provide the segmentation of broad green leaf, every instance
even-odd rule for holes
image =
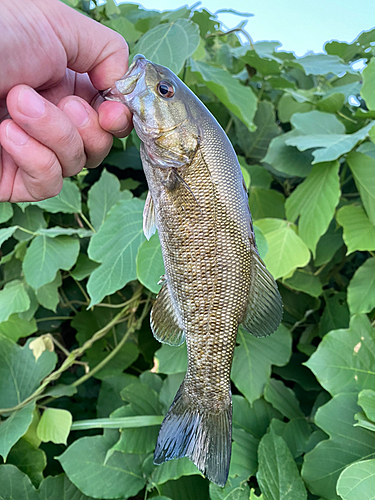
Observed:
[[[237,337],[237,345],[235,350],[231,377],[236,387],[246,398],[251,404],[263,394],[264,388],[270,378],[272,365],[283,366],[288,362],[291,354],[291,335],[288,329],[284,325],[280,325],[277,331],[271,336],[264,338],[257,338],[249,334],[240,327]]]
[[[375,432],[375,424],[373,421],[369,420],[367,416],[363,412],[359,412],[354,415],[354,417],[357,422],[353,425],[356,426],[361,427],[370,431]]]
[[[365,209],[370,222],[375,225],[375,159],[371,158],[363,153],[353,152],[348,155],[347,160],[348,163],[352,172]]]
[[[166,377],[163,382],[162,387],[160,391],[159,399],[162,405],[163,405],[164,413],[166,413],[171,405],[178,390],[185,376],[185,372],[176,372],[178,373],[171,374]]]
[[[309,442],[311,438],[311,430],[309,425],[305,416],[300,416],[302,417],[292,419],[287,423],[277,419],[273,419],[270,426],[274,432],[283,438],[294,458],[298,458],[308,450]]]
[[[293,115],[291,122],[300,135],[293,135],[286,140],[286,145],[297,147],[301,152],[310,149],[314,149],[313,153],[314,159],[313,164],[335,160],[344,154],[352,150],[356,144],[367,136],[374,123],[370,123],[356,132],[351,134],[345,134],[344,126],[338,120],[334,115],[317,111],[313,111],[306,113]]]
[[[50,408],[46,408],[43,413],[37,428],[37,436],[44,442],[52,441],[54,443],[61,443],[66,445],[72,422],[72,416],[70,412],[64,409]]]
[[[120,395],[121,390],[127,385],[135,381],[136,379],[133,375],[125,374],[118,375],[106,378],[102,381],[97,404],[97,413],[98,417],[106,417],[116,409],[123,405],[123,401]]]
[[[326,334],[315,352],[305,364],[312,370],[320,383],[332,396],[344,392],[357,392],[367,388],[373,388],[375,383],[375,373],[374,369],[375,363],[375,333],[366,315],[356,315],[351,318],[349,330],[336,330]]]
[[[13,213],[13,208],[11,203],[7,202],[4,202],[0,203],[0,223],[3,223],[7,221],[12,217]]]
[[[88,280],[87,290],[91,298],[90,306],[97,304],[107,295],[111,294],[122,288],[130,281],[136,279],[136,256],[140,245],[144,240],[142,221],[144,203],[138,199],[131,199],[118,202],[111,211],[97,233],[91,238],[88,250],[88,257],[103,264],[92,272]],[[113,258],[107,258],[110,254]]]
[[[81,212],[81,194],[76,184],[69,179],[64,179],[63,187],[59,195],[42,201],[33,203],[33,204],[47,211],[52,213],[56,213],[60,212],[70,214],[77,213]]]
[[[314,297],[319,297],[322,293],[322,286],[320,282],[319,277],[312,274],[302,269],[297,269],[290,278],[283,279],[283,283],[292,289],[306,293]]]
[[[318,267],[329,262],[334,256],[340,247],[344,244],[342,234],[342,228],[333,220],[330,225],[327,231],[320,239],[317,245],[316,250],[316,256],[314,260],[314,265]]]
[[[167,345],[169,344],[163,344],[161,348],[155,353],[156,364],[157,368],[157,373],[173,374],[176,373],[185,372],[187,368],[187,356],[186,345],[185,343],[178,347]]]
[[[29,477],[13,465],[0,465],[0,483],[1,487],[0,496],[0,500],[40,500],[40,496],[33,486]]]
[[[304,418],[304,414],[300,411],[299,403],[293,390],[285,386],[281,380],[276,380],[271,378],[264,388],[264,397],[273,407],[290,420],[297,418]]]
[[[88,258],[86,254],[80,253],[77,260],[74,268],[70,272],[71,275],[75,280],[80,281],[91,275],[90,274],[101,264],[92,261]]]
[[[272,274],[275,279],[288,275],[298,267],[303,267],[308,264],[310,257],[310,253],[306,245],[293,229],[294,225],[283,220],[277,219],[262,219],[257,221],[257,225],[261,230],[266,239],[268,246],[268,251],[264,260],[268,270]]]
[[[259,466],[257,474],[257,479],[261,490],[267,500],[307,500],[307,492],[298,471],[297,466],[283,438],[277,435],[272,430],[263,437],[260,442],[258,452]]]
[[[207,500],[209,497],[209,482],[200,475],[195,475],[191,476],[183,476],[178,479],[173,481],[169,481],[157,486],[160,493],[174,500]]]
[[[285,207],[287,218],[294,223],[299,215],[300,219],[298,224],[300,237],[312,251],[314,256],[317,243],[322,235],[326,232],[331,221],[340,198],[339,162],[330,162],[315,165],[308,176],[292,193],[288,198],[286,202]]]
[[[134,49],[133,53],[140,53],[153,62],[167,67],[177,74],[180,72],[187,58],[193,54],[199,45],[200,40],[198,26],[189,20],[185,19],[179,19],[174,22],[165,24],[161,24],[147,32],[139,41]]]
[[[110,210],[120,199],[120,182],[116,176],[110,173],[105,169],[104,169],[100,178],[91,188],[88,193],[88,206],[90,214],[90,221],[97,232],[104,221]]]
[[[28,405],[21,409],[10,414],[10,416],[0,424],[0,455],[6,460],[10,450],[21,437],[25,434],[31,423],[33,418],[33,412],[35,407],[35,403],[29,403]]]
[[[32,232],[36,233],[39,229],[48,227],[44,217],[44,213],[41,209],[36,206],[29,206],[23,212],[19,207],[15,205],[14,210],[14,214],[11,223],[12,226],[18,226]],[[31,239],[33,235],[19,228],[14,235],[15,238],[20,241],[27,241]]]
[[[349,284],[347,292],[348,292],[348,303],[351,314],[360,313],[369,313],[375,306],[375,258],[369,258],[364,264],[357,269]]]
[[[338,112],[342,108],[344,104],[346,99],[344,94],[340,93],[336,93],[323,97],[316,105],[318,110],[324,112],[330,113],[334,113]]]
[[[134,42],[138,40],[142,36],[142,32],[137,30],[131,22],[123,16],[119,16],[108,21],[104,23],[105,25],[121,34],[128,42]]]
[[[74,484],[69,480],[65,474],[61,474],[57,476],[49,476],[45,479],[40,486],[39,491],[39,500],[94,500],[93,497],[88,497],[78,490]]]
[[[339,57],[335,55],[319,54],[314,54],[312,55],[308,55],[297,59],[295,64],[303,67],[306,75],[326,75],[332,73],[338,76],[344,72],[349,73],[356,73],[349,64],[345,64]]]
[[[292,131],[277,137],[275,137],[270,143],[267,154],[262,161],[271,165],[276,170],[288,176],[306,177],[311,170],[313,157],[310,151],[300,151],[296,148],[285,145],[288,138],[294,137],[296,132]]]
[[[15,465],[23,472],[28,475],[35,487],[39,486],[43,479],[43,471],[47,464],[46,456],[44,451],[34,447],[25,439],[21,438],[13,447],[10,452],[7,459],[7,463]]]
[[[371,59],[371,60],[367,66],[364,70],[362,74],[363,80],[363,85],[361,91],[361,95],[365,101],[368,109],[375,110],[375,82],[374,84],[375,76],[375,59]]]
[[[209,489],[210,495],[210,500],[249,500],[250,496],[250,490],[249,486],[246,481],[239,477],[235,478],[229,478],[224,488],[218,486],[210,481]],[[255,497],[257,500],[259,497]],[[252,500],[254,497],[251,497]]]
[[[31,340],[30,338],[23,347],[13,343],[11,340],[0,336],[0,408],[9,408],[15,406],[27,398],[38,388],[40,383],[53,369],[57,361],[57,357],[55,353],[47,351],[42,354],[40,358],[36,361],[30,348],[29,347]]]
[[[231,49],[232,54],[236,57],[240,59],[244,62],[251,67],[256,69],[260,73],[264,75],[279,75],[282,61],[273,55],[263,53],[259,53],[258,48],[256,43],[252,46],[255,47],[249,49],[249,45],[244,45],[236,47]]]
[[[145,286],[154,293],[158,293],[161,287],[158,283],[160,279],[165,273],[164,266],[160,242],[157,234],[154,234],[149,240],[145,240],[140,246],[138,252],[136,262],[138,280]]]
[[[236,132],[236,136],[240,146],[244,152],[246,157],[254,161],[259,161],[266,155],[270,141],[276,136],[280,135],[280,130],[275,121],[275,113],[273,105],[269,102],[265,101],[266,102],[260,102],[254,118],[254,123],[257,128],[254,132],[249,132],[248,128],[242,122],[235,118]]]
[[[94,233],[90,230],[79,228],[80,229],[70,228],[63,228],[56,226],[56,227],[45,229],[39,229],[36,234],[46,236],[50,238],[54,238],[58,236],[69,236],[76,235],[81,238],[91,237]]]
[[[205,84],[228,109],[247,126],[250,131],[254,131],[255,127],[253,121],[257,107],[257,99],[250,87],[243,86],[238,80],[234,79],[226,70],[216,67],[211,66],[204,62],[191,60],[192,72],[199,74]]]
[[[240,160],[241,167],[243,164],[250,174],[250,186],[253,187],[257,186],[265,189],[269,188],[272,181],[272,176],[263,166],[255,164],[248,164],[244,165]]]
[[[94,436],[81,438],[73,442],[63,454],[57,457],[68,477],[75,486],[86,495],[93,495],[97,498],[121,498],[126,499],[137,494],[145,486],[145,480],[142,473],[141,464],[141,456],[133,454],[123,454],[116,451],[105,463],[105,459],[110,443],[102,436]]]
[[[375,482],[375,459],[367,460],[357,462],[349,466],[341,473],[337,483],[337,493],[345,500],[374,500]]]
[[[323,440],[310,452],[305,455],[302,470],[302,476],[310,491],[314,494],[328,500],[339,500],[340,497],[336,494],[336,484],[340,474],[347,466],[357,461],[375,457],[375,434],[368,430],[354,426],[354,415],[359,409],[356,403],[357,393],[342,393],[337,395],[326,404],[318,409],[315,418],[315,423],[331,437],[327,440]]]
[[[370,250],[370,251],[375,250],[375,225],[372,224],[368,218],[362,206],[354,205],[346,205],[338,210],[336,217],[337,221],[343,228],[343,238],[347,248],[347,255],[357,250],[363,251]]]
[[[255,400],[251,405],[244,397],[237,395],[232,396],[233,404],[233,426],[244,430],[255,437],[259,441],[266,432],[269,425],[272,419],[282,418],[281,414],[270,404],[268,403],[262,398]]]
[[[51,282],[44,285],[36,290],[36,296],[39,303],[45,308],[56,312],[56,309],[59,302],[59,296],[58,289],[62,284],[62,280],[61,273],[57,272],[55,279]]]
[[[168,461],[156,467],[152,473],[150,482],[154,485],[157,485],[165,483],[168,481],[177,479],[183,476],[197,475],[201,475],[200,471],[197,468],[187,457],[169,461]]]
[[[30,300],[25,288],[25,284],[19,280],[15,280],[6,284],[0,292],[0,322],[7,321],[14,313],[26,311],[30,306]]]
[[[373,421],[374,423],[375,421],[375,390],[365,389],[360,392],[358,398],[358,405],[361,406],[364,411],[364,412],[368,419]]]
[[[35,319],[35,317],[30,320],[20,318],[18,314],[12,314],[8,320],[0,323],[0,334],[16,342],[19,338],[26,337],[34,333],[38,330]]]
[[[12,237],[15,232],[18,228],[19,227],[15,226],[13,227],[9,227],[0,229],[0,247],[1,247],[3,243],[11,237]]]
[[[49,238],[45,236],[37,236],[31,243],[26,252],[25,258],[23,262],[23,270],[27,283],[32,286],[35,290],[54,280],[58,269],[68,270],[73,266],[76,261],[79,251],[79,243],[76,239],[66,236],[59,236],[55,238]]]
[[[249,203],[253,220],[255,220],[266,218],[276,218],[283,219],[285,216],[285,211],[284,206],[285,202],[285,198],[283,194],[273,189],[264,189],[256,186],[254,187],[250,187],[249,196]]]
[[[128,402],[137,414],[142,415],[156,415],[161,414],[161,408],[156,391],[151,388],[147,385],[141,382],[137,382],[126,386],[121,392],[121,396],[124,401]]]
[[[127,368],[132,365],[139,355],[138,347],[134,344],[127,341],[116,354],[113,358],[110,359],[102,369],[95,373],[95,378],[102,379],[120,374]],[[95,367],[99,363],[109,354],[107,350],[95,349],[95,345],[93,349],[88,351],[84,359],[86,361],[88,361],[91,369]]]
[[[247,480],[250,476],[254,475],[257,469],[257,451],[259,440],[244,430],[236,427],[232,432],[232,437],[233,441],[232,446],[232,452],[229,473],[229,477],[235,478],[236,477],[240,477]]]
[[[281,97],[279,101],[277,106],[278,112],[278,117],[282,123],[289,123],[292,116],[296,113],[305,113],[314,109],[314,105],[309,101],[303,102],[298,102],[292,95],[288,93],[284,93]]]
[[[322,338],[328,332],[342,328],[348,328],[350,315],[346,300],[346,296],[345,293],[341,292],[336,293],[324,292],[324,298],[326,305],[320,320],[319,327],[319,334]]]

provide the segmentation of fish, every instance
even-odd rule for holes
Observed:
[[[205,477],[223,488],[227,480],[230,464],[232,440],[232,405],[230,373],[239,325],[257,337],[265,337],[275,331],[281,322],[283,311],[282,301],[275,281],[262,260],[257,249],[246,188],[236,154],[227,136],[212,114],[193,92],[170,69],[148,61],[143,55],[137,55],[123,78],[102,94],[107,99],[122,102],[132,111],[135,130],[141,141],[140,154],[149,189],[143,215],[143,230],[148,239],[158,230],[165,269],[161,289],[150,312],[150,323],[154,338],[163,343],[176,347],[186,341],[188,360],[186,375],[161,426],[154,455],[154,463],[158,465],[170,460],[187,456]]]

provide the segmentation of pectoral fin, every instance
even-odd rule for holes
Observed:
[[[151,195],[149,190],[146,200],[143,213],[143,230],[146,237],[148,241],[156,231],[156,223],[155,210],[153,202]]]
[[[252,255],[252,260],[253,270],[247,306],[242,322],[243,327],[250,333],[257,337],[264,337],[269,335],[277,329],[281,321],[283,311],[282,300],[275,281],[266,268],[265,265],[257,253],[253,250]]]
[[[185,338],[184,331],[180,325],[180,321],[177,315],[169,293],[167,282],[165,281],[151,310],[150,321],[151,328],[154,336],[159,342],[166,343],[173,346],[179,346],[184,342]]]

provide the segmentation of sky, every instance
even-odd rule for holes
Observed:
[[[309,51],[317,53],[322,52],[324,43],[332,39],[349,42],[353,41],[361,31],[368,30],[375,27],[375,0],[259,0],[255,1],[247,0],[202,0],[201,6],[212,12],[220,9],[229,8],[254,14],[254,17],[249,17],[246,29],[251,36],[254,42],[264,40],[276,40],[282,43],[281,50],[294,51],[298,57]],[[153,0],[140,0],[139,2],[145,9],[168,10],[175,9],[185,4],[184,0],[164,0],[160,3]],[[233,28],[243,19],[237,16],[228,14],[219,14],[219,19],[229,28]],[[189,5],[193,5],[194,0]]]

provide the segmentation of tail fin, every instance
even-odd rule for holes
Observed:
[[[229,471],[231,451],[232,410],[231,397],[227,407],[220,412],[213,412],[188,403],[184,399],[184,384],[182,384],[168,412],[163,421],[159,434],[154,457],[154,464],[159,465],[166,461],[186,456],[190,458],[200,471],[211,481],[222,487],[224,486],[227,480]]]

